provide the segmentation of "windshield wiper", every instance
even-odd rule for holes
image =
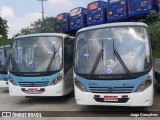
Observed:
[[[52,63],[55,58],[55,48],[53,44],[53,51],[54,51],[51,57],[50,61],[46,70],[46,73],[48,73],[51,67]]]
[[[114,56],[115,54],[117,58],[122,66],[126,72],[130,77],[132,76],[128,68],[122,59],[120,55],[117,51],[114,46],[116,45],[114,45],[115,43],[113,39],[113,50]],[[115,61],[115,56],[114,59]]]
[[[116,49],[114,49],[114,53],[119,61],[126,72],[130,77],[131,75],[131,74],[128,68],[124,62],[119,54]]]
[[[100,49],[100,50],[95,61],[90,73],[90,77],[89,75],[90,79],[93,74],[94,74],[97,67],[102,56],[102,62],[103,60],[103,56],[104,48],[103,50],[104,44],[102,39],[102,49]]]

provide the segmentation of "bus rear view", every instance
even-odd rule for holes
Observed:
[[[97,1],[93,2],[89,4],[88,3],[87,12],[87,18],[88,16],[87,21],[87,25],[90,26],[101,24],[105,23],[107,20],[107,11],[106,4],[107,6],[106,2],[102,1]]]
[[[78,31],[76,37],[74,65],[74,77],[75,97],[77,104],[84,105],[99,105],[122,106],[151,106],[153,102],[153,77],[152,62],[150,45],[150,41],[147,24],[141,23],[137,23],[131,22],[129,23],[126,22],[122,23],[115,23],[99,25],[82,29]]]
[[[108,14],[107,12],[108,16],[107,18],[108,22],[115,21],[124,20],[125,18],[125,21],[128,17],[127,6],[127,0],[108,0]]]
[[[9,92],[11,96],[62,96],[67,94],[73,91],[73,84],[72,80],[73,75],[72,58],[72,50],[73,42],[70,40],[68,35],[56,33],[46,33],[44,34],[38,34],[28,35],[17,38],[13,41],[13,44],[11,52],[11,67],[9,71]]]
[[[139,17],[139,15],[148,14],[152,11],[154,11],[155,4],[155,0],[128,0],[128,15],[129,17],[133,17],[138,15]]]
[[[69,22],[70,24],[69,20],[70,16],[69,13],[64,13],[57,15],[57,19],[59,23],[59,26],[62,32],[67,33],[70,31],[70,27]]]
[[[80,7],[73,9],[70,11],[70,27],[71,31],[76,31],[82,28],[87,26],[87,20],[86,22],[87,16],[87,9]]]
[[[8,87],[8,76],[9,62],[10,47],[10,45],[5,45],[1,47],[0,48],[0,87]]]

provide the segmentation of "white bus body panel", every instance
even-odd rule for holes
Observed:
[[[11,96],[61,96],[65,95],[69,93],[74,89],[72,88],[71,88],[65,91],[64,88],[64,82],[62,79],[60,82],[55,85],[48,86],[42,87],[24,87],[16,86],[9,82],[9,92]],[[22,88],[26,88],[24,89],[27,90],[30,88],[35,88],[40,89],[44,88],[46,90],[42,93],[36,94],[30,94],[26,93],[21,90]]]
[[[8,81],[0,80],[0,87],[8,87]]]

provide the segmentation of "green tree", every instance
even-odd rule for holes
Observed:
[[[153,34],[153,40],[155,40],[156,44],[156,48],[157,49],[153,50],[153,57],[158,58],[160,58],[160,13],[158,13],[155,11],[146,16],[146,23],[147,23],[149,27],[149,31]]]
[[[0,46],[8,44],[10,44],[10,41],[12,40],[7,39],[8,35],[7,37],[8,29],[7,31],[8,26],[7,25],[7,21],[3,19],[0,17]]]
[[[51,17],[46,17],[44,20],[44,21],[41,19],[39,19],[30,25],[31,26],[23,29],[21,29],[20,33],[17,33],[17,34],[13,36],[13,40],[16,36],[17,37],[21,35],[24,35],[38,33],[49,33],[58,32],[62,32],[60,29],[58,24],[60,23],[55,19],[57,18]]]
[[[7,37],[8,29],[7,31],[8,26],[7,25],[7,21],[3,19],[0,17],[0,36],[1,34],[3,38],[7,39],[8,35]]]

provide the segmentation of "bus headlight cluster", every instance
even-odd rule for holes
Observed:
[[[76,87],[78,87],[81,91],[86,92],[87,92],[86,88],[85,87],[81,82],[76,80],[75,83]]]
[[[9,76],[8,81],[10,81],[13,85],[17,85],[15,81],[10,77]]]
[[[147,80],[140,84],[140,85],[136,91],[137,92],[141,92],[148,88],[152,83],[152,80],[150,76],[148,79],[149,80]]]
[[[60,76],[56,78],[56,79],[52,81],[51,85],[55,85],[61,81],[62,80],[62,76],[60,74]]]

